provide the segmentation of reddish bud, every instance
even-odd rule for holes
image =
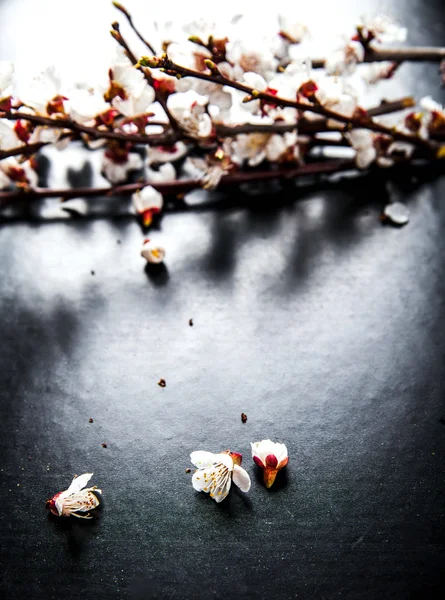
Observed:
[[[317,84],[312,80],[308,80],[301,85],[297,92],[297,97],[303,97],[311,101],[315,101],[315,95],[318,90]]]
[[[267,456],[266,457],[265,461],[266,463],[266,467],[275,468],[277,467],[278,463],[278,461],[275,455],[271,454]]]

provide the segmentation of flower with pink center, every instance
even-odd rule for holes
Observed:
[[[264,472],[264,482],[267,488],[270,488],[274,482],[278,471],[280,470],[288,464],[288,453],[285,444],[271,441],[270,439],[257,442],[251,443],[252,451],[252,457],[254,461]]]
[[[192,481],[193,488],[197,491],[208,493],[218,504],[227,497],[231,487],[232,481],[244,492],[248,492],[251,485],[249,474],[240,466],[243,458],[241,454],[228,451],[216,454],[205,451],[193,451],[190,456],[191,461],[197,468],[193,476]]]
[[[84,488],[94,473],[86,473],[80,476],[75,476],[67,490],[58,493],[46,502],[46,507],[53,515],[67,517],[72,516],[85,519],[93,519],[89,511],[96,508],[100,504],[100,500],[96,493],[102,494],[102,491],[95,486],[88,488]]]

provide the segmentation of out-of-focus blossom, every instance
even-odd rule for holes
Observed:
[[[278,15],[278,20],[280,29],[279,33],[282,38],[289,43],[294,44],[300,43],[309,35],[309,31],[306,25],[299,21],[294,20],[287,17],[283,15]]]
[[[165,249],[161,246],[158,245],[149,239],[145,239],[141,251],[141,256],[146,259],[147,262],[151,264],[159,264],[163,262],[165,255]]]
[[[363,61],[365,52],[363,46],[360,42],[353,41],[349,41],[346,45],[330,54],[327,59],[325,64],[326,72],[330,75],[349,75],[354,72],[357,65]]]
[[[181,159],[187,155],[188,151],[187,146],[182,142],[178,142],[171,146],[148,146],[146,150],[147,157],[147,161],[149,165],[158,163],[173,162]]]
[[[117,143],[110,142],[107,149],[104,154],[102,161],[102,171],[105,177],[113,184],[121,183],[127,180],[129,172],[143,168],[143,160],[138,154],[130,152],[128,148],[122,146]]]
[[[14,71],[13,63],[6,61],[0,61],[0,98],[8,89],[11,85]]]
[[[9,157],[0,161],[0,171],[9,179],[10,183],[14,184],[18,187],[26,189],[38,187],[38,176],[34,168],[35,162],[31,159],[20,163],[15,157]],[[6,182],[5,177],[2,177],[3,181]]]
[[[371,131],[364,129],[353,129],[348,135],[352,146],[356,151],[356,157],[355,159],[358,169],[365,169],[377,158],[377,152],[374,143],[374,137]]]
[[[160,213],[163,207],[163,195],[151,186],[146,186],[132,195],[132,204],[137,214],[141,216],[144,226],[147,227],[151,225],[154,215]]]
[[[358,29],[362,38],[367,42],[375,41],[387,44],[393,42],[404,42],[407,37],[407,29],[388,15],[377,15],[377,16],[363,20],[362,24],[359,25]]]

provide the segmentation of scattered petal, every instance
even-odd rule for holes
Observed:
[[[404,204],[400,202],[393,202],[385,206],[382,216],[384,221],[389,221],[395,225],[402,226],[409,222],[410,212],[408,207]]]

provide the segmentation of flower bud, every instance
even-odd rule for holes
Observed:
[[[259,442],[251,443],[253,460],[259,467],[263,469],[263,474],[264,482],[267,488],[270,488],[274,482],[278,471],[287,465],[288,461],[288,455],[286,446],[281,443],[275,443],[268,439]]]

